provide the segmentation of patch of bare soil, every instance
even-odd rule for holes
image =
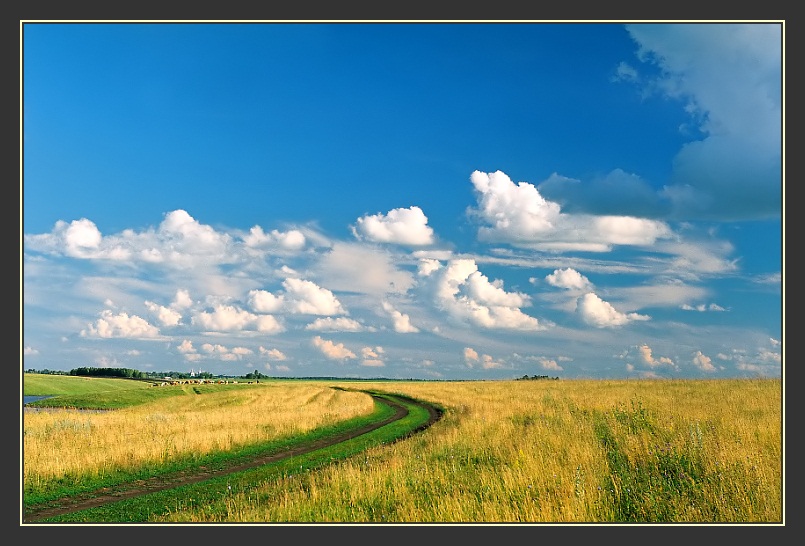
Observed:
[[[138,496],[200,482],[208,479],[238,472],[331,446],[363,435],[407,416],[408,410],[401,404],[386,397],[381,398],[369,392],[376,400],[390,405],[395,409],[395,413],[387,419],[343,432],[333,436],[301,444],[282,452],[269,455],[255,456],[246,461],[223,468],[211,469],[199,467],[173,474],[102,489],[54,501],[45,507],[28,509],[24,512],[23,523],[36,522],[48,518],[87,509]],[[441,411],[430,404],[420,401],[409,401],[428,410],[429,418],[427,422],[411,433],[419,432],[432,425],[441,417]]]

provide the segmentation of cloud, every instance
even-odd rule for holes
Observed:
[[[703,372],[712,373],[718,370],[712,363],[711,359],[705,355],[700,351],[696,351],[693,355],[692,361],[693,365]]]
[[[479,355],[473,348],[465,347],[463,352],[465,363],[468,367],[473,368],[476,364],[480,364],[482,369],[488,370],[489,369],[495,369],[502,368],[506,365],[501,361],[496,360],[488,354]]]
[[[577,271],[571,268],[565,268],[563,269],[557,269],[552,273],[545,277],[546,281],[553,286],[563,288],[570,290],[590,290],[593,284],[584,276]]]
[[[220,344],[216,344],[204,343],[201,347],[202,351],[208,354],[226,354],[230,351],[226,347]]]
[[[375,331],[371,328],[365,328],[361,323],[356,320],[344,317],[333,318],[331,317],[317,319],[313,322],[305,326],[305,330],[314,330],[330,332],[358,332],[366,330]]]
[[[458,259],[449,261],[445,267],[434,260],[424,260],[420,262],[419,271],[423,284],[433,292],[437,305],[454,319],[490,329],[539,330],[544,328],[537,319],[522,312],[518,307],[531,305],[529,295],[516,292],[505,292],[502,281],[490,282],[488,278],[479,272],[475,261],[471,259]]]
[[[68,223],[58,220],[50,234],[25,236],[26,245],[31,249],[75,258],[119,262],[129,266],[135,263],[163,264],[182,269],[190,267],[205,267],[233,261],[232,236],[217,232],[211,227],[199,223],[184,210],[180,209],[167,213],[157,230],[150,229],[138,233],[132,230],[125,230],[119,234],[104,237],[93,222],[84,218]]]
[[[563,356],[558,356],[554,358],[550,358],[545,356],[522,355],[515,352],[512,356],[513,360],[519,364],[523,363],[529,365],[536,363],[542,371],[560,372],[564,371],[563,367],[557,362],[562,361],[569,361],[573,359]]]
[[[246,356],[250,355],[254,353],[255,352],[250,349],[245,347],[235,347],[232,349],[232,353],[237,355],[240,356]]]
[[[114,314],[109,310],[104,310],[94,324],[88,324],[86,329],[80,331],[81,337],[100,338],[122,338],[152,340],[161,338],[159,330],[144,319],[136,315],[129,315],[124,312],[118,314]]]
[[[439,270],[442,266],[440,260],[432,258],[421,258],[418,264],[418,275],[423,277],[427,277],[432,273]]]
[[[193,305],[193,301],[189,294],[188,290],[181,289],[177,289],[174,300],[170,307],[173,309],[178,309],[180,310],[189,308]]]
[[[577,312],[585,323],[598,328],[608,328],[622,326],[633,321],[637,321],[650,320],[650,317],[633,313],[622,313],[618,311],[609,303],[603,300],[592,292],[588,293],[580,297],[577,302]]]
[[[237,331],[245,329],[254,322],[256,315],[249,312],[230,305],[217,305],[212,312],[203,311],[199,312],[191,319],[193,323],[198,325],[205,330],[216,331]]]
[[[337,360],[355,359],[356,357],[355,353],[346,348],[342,342],[337,344],[329,340],[325,340],[319,336],[317,336],[312,339],[313,346],[320,350],[327,358]]]
[[[659,307],[678,308],[692,300],[701,299],[708,296],[708,289],[698,286],[692,286],[678,280],[670,280],[641,286],[628,287],[611,289],[609,293],[617,296],[620,302],[619,306],[623,310],[630,310],[648,307]]]
[[[733,349],[731,354],[726,354],[720,353],[715,356],[722,361],[732,361],[736,370],[748,374],[755,376],[778,376],[781,372],[782,358],[782,354],[774,350],[769,350],[767,347],[760,347],[752,354],[742,349]],[[781,343],[773,338],[769,338],[768,343],[775,349],[780,348]],[[694,359],[699,355],[694,354]]]
[[[25,346],[23,351],[23,355],[26,356],[33,356],[39,354],[39,351],[30,346]]]
[[[310,281],[293,278],[288,278],[282,283],[286,290],[287,307],[293,312],[305,314],[320,315],[332,315],[343,314],[346,312],[342,305],[331,291],[316,284]]]
[[[212,312],[200,311],[191,318],[192,323],[208,331],[231,332],[253,329],[263,333],[278,333],[285,330],[284,326],[274,317],[270,315],[256,315],[232,305],[220,305],[215,305]]]
[[[92,256],[99,249],[102,239],[102,235],[94,223],[86,219],[82,219],[73,222],[68,226],[63,223],[57,225],[57,229],[64,227],[62,234],[67,255],[74,257],[83,257]]]
[[[680,306],[681,310],[702,312],[709,311],[716,311],[720,312],[725,310],[724,308],[714,303],[709,304],[699,304],[694,306],[688,304],[684,304]]]
[[[109,368],[116,367],[116,368],[123,367],[121,363],[117,358],[103,355],[105,356],[99,356],[95,358],[93,364],[97,367],[105,368]]]
[[[482,368],[486,370],[491,369],[497,369],[505,367],[505,363],[499,360],[495,360],[493,357],[487,354],[483,354],[481,358],[481,364]]]
[[[306,241],[305,235],[300,231],[295,229],[284,232],[275,229],[266,234],[260,226],[253,226],[250,230],[249,234],[243,237],[244,244],[250,248],[261,249],[272,248],[276,247],[287,250],[299,250],[305,247]]]
[[[657,359],[654,358],[652,349],[647,345],[645,344],[638,347],[638,351],[640,356],[640,361],[644,364],[652,368],[654,368],[665,365],[676,369],[674,362],[670,358],[664,357]]]
[[[738,264],[736,259],[728,259],[727,256],[735,250],[731,243],[723,241],[704,241],[688,242],[674,241],[672,242],[664,242],[656,246],[656,251],[674,256],[672,260],[667,266],[669,271],[681,277],[696,278],[701,274],[714,274],[734,272],[738,270]]]
[[[401,313],[397,310],[388,302],[384,301],[382,304],[384,310],[391,316],[395,332],[402,333],[415,333],[419,332],[419,329],[411,324],[409,315]]]
[[[196,350],[193,346],[193,342],[188,339],[184,339],[176,348],[182,355],[186,361],[191,362],[198,362],[202,357]]]
[[[101,252],[100,248],[103,239],[101,233],[93,222],[85,218],[81,218],[70,223],[60,220],[56,222],[50,234],[31,235],[27,234],[23,237],[27,248],[43,252],[66,255],[75,258],[91,258],[99,256]]]
[[[397,257],[382,249],[368,247],[361,244],[335,243],[329,252],[325,253],[316,265],[318,275],[333,289],[372,295],[381,298],[387,294],[404,294],[414,285],[414,279],[412,274],[396,267]]]
[[[638,74],[636,70],[626,62],[621,62],[617,67],[616,71],[616,75],[613,81],[634,81],[638,80]]]
[[[281,351],[275,348],[267,349],[262,346],[260,346],[258,350],[260,355],[265,357],[271,360],[278,361],[283,361],[287,360],[287,356]]]
[[[255,327],[258,332],[270,334],[284,332],[285,328],[283,324],[277,320],[273,315],[257,315],[254,319]]]
[[[311,281],[294,278],[287,278],[282,284],[286,292],[276,295],[268,291],[256,289],[248,292],[248,304],[253,310],[263,313],[273,313],[280,312],[317,315],[332,315],[343,314],[347,312],[332,291],[321,287]]]
[[[686,109],[702,138],[685,144],[673,160],[673,173],[663,196],[672,202],[675,217],[719,218],[727,220],[777,218],[781,215],[782,191],[781,175],[782,167],[782,24],[720,24],[674,24],[630,24],[625,26],[638,46],[638,58],[650,68],[660,69],[657,76],[638,80],[646,88],[686,102]]]
[[[275,273],[278,277],[298,277],[299,273],[295,270],[286,265],[282,265]]]
[[[358,238],[381,243],[392,243],[416,246],[432,244],[434,240],[432,228],[427,225],[428,220],[420,207],[412,206],[408,208],[399,208],[389,211],[387,215],[378,214],[363,216],[357,220],[357,226],[352,228],[353,234]]]
[[[161,325],[168,327],[180,325],[182,316],[182,314],[170,308],[162,306],[150,301],[145,301],[145,307],[156,316]]]
[[[636,174],[626,172],[619,167],[604,175],[582,181],[553,173],[537,185],[539,193],[546,199],[555,202],[561,206],[563,212],[570,215],[585,214],[648,217],[654,217],[664,214],[667,208],[666,201],[647,180]]]
[[[214,344],[206,343],[201,346],[202,351],[211,357],[215,357],[219,360],[226,362],[234,362],[241,361],[250,355],[254,354],[254,351],[246,347],[234,347],[230,349],[223,345],[219,344]]]
[[[538,360],[543,370],[549,371],[560,372],[564,369],[558,364],[556,360],[546,358],[542,358]]]
[[[560,215],[560,205],[545,200],[533,185],[523,182],[515,185],[505,173],[499,171],[489,174],[474,170],[470,178],[478,197],[479,209],[474,212],[478,217],[491,223],[492,227],[481,228],[478,234],[483,234],[485,239],[494,239],[495,232],[513,240],[533,240],[536,235],[553,231]]]
[[[753,282],[760,284],[768,284],[777,285],[782,283],[782,273],[778,271],[773,273],[759,275],[753,278]]]
[[[196,352],[196,351],[191,340],[184,339],[181,344],[176,347],[180,353],[188,354],[192,354]]]
[[[263,290],[251,290],[248,294],[248,304],[254,311],[262,313],[272,313],[282,310],[284,303],[284,295],[275,295],[270,292]]]
[[[647,246],[654,244],[658,239],[671,237],[671,232],[667,225],[661,222],[629,216],[614,216],[570,215],[561,213],[558,203],[546,200],[532,184],[521,182],[515,185],[507,175],[500,171],[489,174],[474,170],[470,178],[478,199],[478,208],[467,209],[469,216],[485,224],[478,228],[478,238],[484,241],[506,243],[511,245],[539,250],[560,252],[569,251],[609,252],[614,245]]]
[[[158,229],[157,238],[160,248],[155,248],[147,254],[155,261],[166,261],[184,267],[207,263],[225,263],[229,261],[229,254],[228,249],[232,240],[230,235],[216,232],[211,226],[201,224],[185,211],[180,209],[167,214]]]
[[[384,355],[384,349],[379,346],[375,347],[363,347],[361,351],[362,359],[362,365],[370,367],[381,367],[385,366]]]

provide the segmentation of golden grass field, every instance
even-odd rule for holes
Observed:
[[[434,426],[404,441],[378,447],[313,472],[294,475],[231,492],[219,505],[170,510],[154,520],[164,522],[560,523],[648,522],[655,523],[781,523],[783,518],[783,412],[781,380],[775,379],[722,380],[560,380],[435,382],[268,381],[254,388],[171,398],[112,412],[84,413],[73,410],[25,412],[23,427],[23,480],[32,486],[68,476],[75,480],[115,468],[158,463],[182,454],[233,448],[267,438],[294,434],[373,410],[368,394],[331,389],[335,386],[399,393],[441,405],[447,412]]]

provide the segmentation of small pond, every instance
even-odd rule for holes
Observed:
[[[23,400],[23,405],[33,402],[52,397],[47,395],[41,396],[24,395]]]

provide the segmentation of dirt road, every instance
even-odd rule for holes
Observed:
[[[107,488],[63,499],[44,508],[25,511],[23,517],[23,523],[36,522],[48,518],[91,508],[133,497],[204,481],[208,479],[242,471],[310,452],[361,436],[407,416],[408,412],[404,405],[388,397],[393,395],[378,396],[372,393],[367,393],[380,403],[391,405],[395,411],[392,416],[384,420],[346,431],[337,435],[297,445],[289,450],[269,455],[258,456],[223,469],[207,470],[201,467],[179,473],[126,484],[113,488]],[[420,401],[405,399],[409,402],[426,409],[429,413],[429,420],[410,434],[418,432],[434,424],[442,415],[441,411],[433,405]]]

